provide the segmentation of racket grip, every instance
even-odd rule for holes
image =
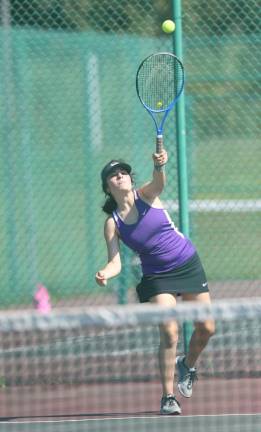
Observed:
[[[156,142],[156,153],[158,153],[162,152],[163,148],[163,135],[157,135]]]
[[[158,153],[162,152],[163,148],[163,135],[157,135],[156,140],[156,153]],[[164,169],[164,165],[160,166],[155,165],[155,169],[158,171],[163,171]]]

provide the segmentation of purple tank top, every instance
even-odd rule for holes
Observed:
[[[141,199],[136,191],[134,191],[135,203],[138,213],[138,219],[136,223],[132,224],[125,224],[121,219],[115,210],[112,215],[119,231],[121,240],[130,248],[139,255],[142,267],[142,271],[144,275],[159,273],[169,271],[180,266],[189,260],[194,254],[197,251],[191,241],[178,231],[165,209],[160,209],[152,207]]]

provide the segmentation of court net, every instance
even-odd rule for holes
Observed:
[[[87,430],[106,430],[139,431],[156,430],[171,431],[175,425],[175,431],[234,431],[233,427],[242,425],[245,421],[244,431],[261,431],[261,299],[243,299],[235,301],[216,301],[211,306],[180,302],[175,309],[147,305],[119,306],[103,308],[66,309],[47,315],[25,312],[0,314],[0,418],[8,422],[35,421],[34,430],[56,431],[60,421],[70,421],[70,428],[63,430],[80,431],[83,426],[82,420],[86,420],[88,424]],[[213,318],[216,323],[216,332],[201,355],[197,363],[199,379],[195,384],[192,399],[186,399],[179,395],[175,382],[175,393],[182,406],[182,416],[167,418],[159,415],[161,390],[158,360],[159,334],[158,325],[174,320],[179,323],[180,335],[177,352],[182,355],[184,348],[182,333],[184,323],[204,320]]]

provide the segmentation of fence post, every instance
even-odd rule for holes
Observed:
[[[178,184],[179,206],[179,228],[184,235],[189,236],[189,217],[188,194],[188,181],[187,168],[186,145],[185,109],[185,101],[184,90],[176,106],[176,125],[177,147]],[[173,35],[173,46],[175,55],[182,60],[183,56],[182,49],[182,9],[181,0],[172,0],[173,19],[176,25],[176,29]],[[184,323],[183,327],[184,347],[185,353],[187,352],[192,332],[192,323]]]

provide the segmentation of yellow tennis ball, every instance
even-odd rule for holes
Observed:
[[[163,104],[163,102],[162,101],[158,101],[156,105],[157,105],[157,108],[162,108]]]
[[[172,33],[175,29],[175,24],[172,20],[169,19],[165,20],[162,24],[162,30],[166,33]]]

